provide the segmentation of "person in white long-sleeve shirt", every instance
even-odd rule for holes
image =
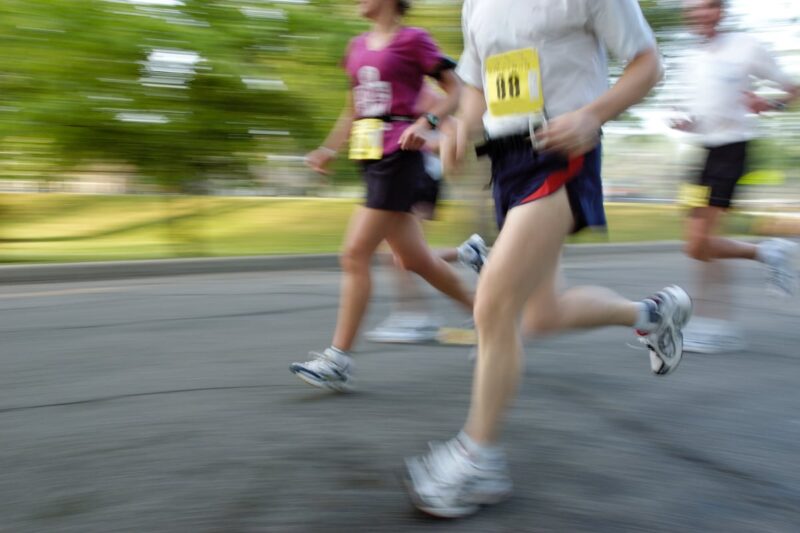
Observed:
[[[693,32],[701,38],[701,45],[690,54],[683,88],[687,93],[686,117],[673,123],[674,127],[692,133],[695,140],[706,152],[704,165],[692,184],[685,185],[683,200],[691,209],[687,224],[686,254],[701,262],[699,287],[705,292],[704,298],[717,299],[728,288],[722,259],[746,259],[759,261],[767,265],[769,286],[773,291],[786,295],[793,294],[797,280],[792,264],[796,246],[787,240],[773,239],[757,244],[728,239],[718,235],[722,217],[732,203],[737,183],[746,171],[747,152],[751,142],[757,135],[758,112],[782,109],[800,93],[800,87],[781,69],[772,53],[754,37],[742,32],[725,32],[720,29],[726,6],[722,0],[686,0],[684,4],[685,16]],[[744,347],[744,341],[728,318],[701,301],[693,320],[685,330],[684,349],[692,352],[715,353],[738,350]],[[764,80],[774,83],[785,92],[785,97],[771,101],[754,94],[754,80]]]

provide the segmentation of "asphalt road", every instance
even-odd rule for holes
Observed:
[[[800,532],[800,373],[798,301],[778,302],[763,295],[761,273],[755,265],[737,264],[736,315],[750,344],[746,352],[721,356],[687,356],[676,374],[662,379],[650,375],[647,358],[629,331],[614,329],[569,335],[531,345],[522,392],[509,417],[505,436],[516,484],[516,497],[471,519],[452,522],[431,520],[413,511],[397,478],[403,457],[424,451],[427,440],[449,438],[460,426],[466,412],[471,374],[466,346],[391,346],[362,343],[357,356],[359,392],[345,397],[324,393],[299,382],[287,370],[288,364],[329,343],[337,303],[338,275],[334,270],[191,276],[83,283],[0,286],[0,532],[229,532],[248,531],[291,532],[537,532]],[[601,282],[637,299],[668,283],[689,281],[689,263],[675,253],[570,258],[565,269],[572,283]],[[391,290],[382,271],[367,324],[376,324],[389,308]],[[432,295],[430,302],[449,324],[458,325],[466,318],[452,304]]]

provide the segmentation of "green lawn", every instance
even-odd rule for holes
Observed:
[[[348,218],[359,201],[350,199],[284,198],[177,197],[161,196],[107,196],[52,194],[0,194],[0,262],[35,262],[113,260],[177,257],[315,253],[336,252],[339,248]],[[680,239],[684,212],[677,207],[636,204],[608,204],[607,209],[610,225],[609,234],[581,233],[574,242],[621,242]],[[438,221],[427,225],[426,230],[434,246],[448,246],[456,244],[478,229],[481,209],[464,203],[446,202],[440,210]],[[743,217],[733,217],[733,232],[746,233],[750,222]],[[483,205],[484,227],[491,227],[491,204]]]

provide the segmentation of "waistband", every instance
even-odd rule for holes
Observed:
[[[409,115],[382,115],[384,116],[366,117],[359,117],[354,120],[373,119],[381,120],[385,122],[407,122],[409,123],[417,121],[417,117]]]
[[[479,157],[487,156],[491,157],[499,153],[503,153],[512,150],[524,148],[527,149],[532,149],[535,154],[537,151],[534,147],[529,133],[520,133],[518,134],[513,134],[495,138],[489,138],[483,143],[475,147],[476,155]]]

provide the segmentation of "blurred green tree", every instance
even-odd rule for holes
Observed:
[[[39,0],[5,0],[0,5],[0,43],[5,51],[0,58],[0,136],[6,149],[53,172],[86,161],[122,162],[133,165],[142,176],[156,181],[170,191],[193,189],[193,184],[210,177],[247,177],[249,164],[272,147],[293,143],[290,125],[310,116],[309,111],[288,89],[274,63],[291,53],[286,43],[288,16],[284,10],[255,1],[215,0]]]

